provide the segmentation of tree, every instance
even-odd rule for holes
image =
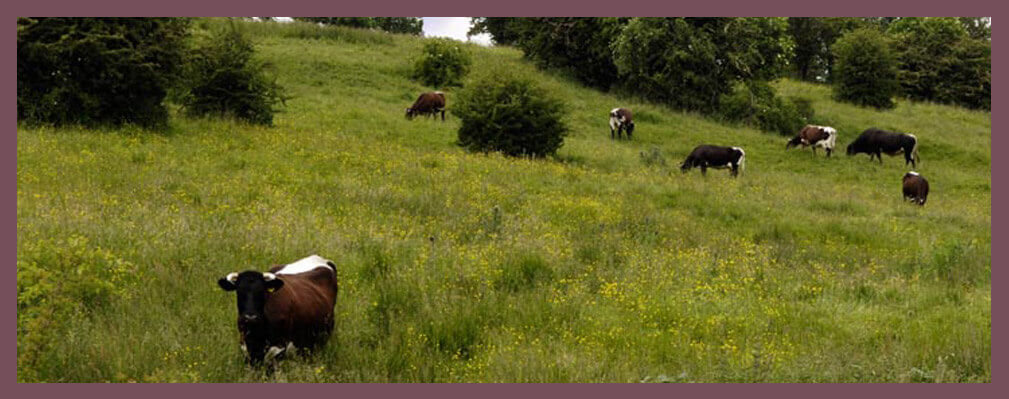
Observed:
[[[610,45],[627,22],[627,18],[545,18],[523,18],[512,21],[511,25],[517,34],[515,45],[524,51],[525,56],[541,67],[554,68],[566,71],[585,84],[605,90],[617,81],[617,69],[614,64]]]
[[[792,43],[787,33],[787,20],[780,18],[634,18],[621,31],[611,46],[615,63],[627,89],[654,101],[664,102],[681,109],[696,110],[709,113],[717,110],[720,96],[729,93],[735,83],[753,80],[769,80],[782,75],[791,57]]]
[[[176,79],[182,63],[189,20],[180,18],[17,18],[17,109],[19,122],[37,123],[94,125],[134,123],[144,126],[157,126],[167,123],[168,113],[163,104],[167,91]]]
[[[837,99],[855,104],[880,108],[892,108],[894,104],[892,98],[900,90],[897,78],[897,60],[890,47],[890,39],[880,31],[870,28],[862,28],[846,34],[835,43],[833,50],[836,61],[834,69],[834,94]]]
[[[831,48],[835,41],[844,33],[862,26],[868,26],[866,22],[858,18],[832,17],[827,18],[817,17],[788,17],[789,32],[795,42],[794,55],[792,63],[799,79],[810,81],[827,80],[833,67],[833,57]]]
[[[492,40],[496,45],[514,45],[518,38],[518,28],[514,23],[523,19],[514,17],[475,17],[471,19],[471,27],[466,36],[472,36],[484,33],[490,33]]]

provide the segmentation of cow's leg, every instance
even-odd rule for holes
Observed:
[[[738,174],[739,166],[737,163],[733,163],[731,164],[730,175],[733,177],[738,177]]]
[[[702,163],[700,166],[702,175],[706,177],[707,165],[706,163]]]
[[[613,127],[611,125],[611,139],[615,139],[615,131]]]
[[[812,153],[815,158],[816,155],[816,148],[818,148],[814,145],[813,147],[812,145]]]
[[[829,148],[827,148],[825,149],[826,153],[826,157],[829,158],[831,157],[832,150]]]
[[[445,120],[445,110],[443,110],[445,109],[441,110],[441,115],[443,123]]]

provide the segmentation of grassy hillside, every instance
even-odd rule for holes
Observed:
[[[529,72],[569,106],[571,132],[556,159],[533,161],[467,153],[454,144],[459,119],[406,121],[403,111],[424,87],[408,79],[411,63],[423,44],[420,38],[292,24],[248,24],[261,56],[270,61],[293,98],[273,128],[177,117],[170,132],[18,128],[17,212],[19,297],[38,292],[32,306],[19,304],[18,381],[560,382],[719,381],[991,381],[991,270],[990,114],[902,100],[894,111],[878,112],[832,102],[828,87],[789,81],[775,83],[780,92],[812,98],[819,120],[839,128],[839,152],[832,160],[784,147],[786,138],[593,91],[533,68],[514,48],[472,48],[476,69],[498,63]],[[216,279],[230,272],[290,262],[315,253],[336,261],[341,281],[335,337],[318,356],[284,362],[272,376],[244,366],[235,326],[235,296],[218,289]],[[933,189],[924,209],[901,201],[902,158],[885,158],[882,165],[844,154],[844,146],[870,125],[915,133],[921,139],[921,171]],[[747,167],[737,180],[723,170],[680,174],[677,164],[699,143],[734,145],[746,148]],[[635,141],[610,141],[606,113],[617,105],[635,110]],[[646,165],[640,154],[655,149],[666,163]]]

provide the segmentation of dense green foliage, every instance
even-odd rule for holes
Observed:
[[[316,23],[327,25],[344,26],[358,28],[378,29],[392,33],[398,33],[416,35],[421,35],[423,32],[423,20],[418,17],[294,17],[293,20]]]
[[[426,39],[421,55],[414,64],[413,77],[426,85],[435,87],[458,86],[462,84],[462,80],[469,71],[472,62],[470,54],[459,41],[441,38]]]
[[[185,83],[180,101],[187,114],[195,116],[214,116],[234,118],[261,125],[272,125],[275,112],[285,99],[282,88],[265,71],[267,66],[264,62],[254,59],[255,49],[250,39],[236,26],[232,24],[226,28],[217,30],[189,54],[185,71]]]
[[[614,60],[629,89],[650,100],[669,104],[677,108],[710,112],[717,109],[720,96],[729,93],[735,83],[753,80],[765,80],[775,78],[783,72],[791,53],[790,40],[786,33],[787,22],[780,18],[634,18],[622,31],[612,45]]]
[[[719,102],[720,106],[719,112],[722,117],[731,121],[739,121],[756,128],[785,135],[792,135],[809,122],[806,115],[812,115],[812,106],[808,103],[802,103],[802,109],[790,99],[785,99],[775,95],[773,88],[767,82],[759,81],[751,81],[738,86],[731,94],[723,95]]]
[[[486,33],[490,34],[493,42],[498,45],[513,45],[517,43],[519,35],[518,27],[512,24],[517,23],[523,18],[511,17],[474,17],[471,21],[471,28],[467,34],[470,36]]]
[[[888,30],[894,35],[899,64],[898,76],[903,95],[916,100],[927,100],[960,105],[972,108],[990,109],[991,49],[989,40],[972,38],[963,24],[956,18],[903,18],[889,25]]]
[[[836,61],[834,69],[834,92],[837,99],[859,105],[880,108],[892,108],[895,104],[892,99],[899,91],[897,60],[891,48],[891,40],[876,29],[863,28],[846,34],[832,47]]]
[[[554,154],[561,146],[568,129],[563,120],[565,112],[563,103],[537,84],[531,77],[502,68],[494,68],[476,76],[458,94],[455,107],[451,111],[462,120],[458,133],[459,145],[473,151],[498,151],[511,156],[540,157]]]
[[[835,41],[844,33],[867,23],[857,18],[833,17],[788,17],[789,33],[795,42],[794,53],[792,64],[799,79],[811,81],[825,80],[829,79],[834,60],[831,48]]]
[[[559,69],[565,71],[587,85],[605,90],[617,83],[617,69],[614,63],[610,46],[629,19],[625,18],[577,18],[542,17],[538,18],[517,18],[512,24],[512,29],[519,33],[514,45],[522,50],[527,57],[542,67]]]
[[[168,113],[163,101],[181,66],[187,33],[188,20],[179,18],[17,18],[17,113],[19,121],[59,125],[78,124],[90,126],[132,123],[145,126],[158,126],[167,123]]]
[[[831,87],[783,79],[771,83],[782,98],[805,97],[815,106],[817,122],[836,127],[842,147],[870,125],[915,133],[922,142],[920,171],[934,185],[926,207],[912,207],[900,199],[900,178],[907,170],[900,158],[812,157],[807,150],[785,152],[784,138],[576,84],[566,77],[540,72],[516,48],[468,46],[477,72],[498,67],[522,74],[566,105],[569,132],[553,160],[533,160],[469,152],[455,144],[461,120],[407,122],[401,112],[425,87],[407,77],[425,41],[415,37],[301,23],[247,23],[261,58],[275,65],[279,82],[293,96],[272,128],[207,118],[177,118],[166,134],[149,134],[131,127],[84,135],[81,129],[17,126],[17,153],[18,381],[127,382],[991,382],[991,120],[990,113],[898,98],[896,108],[883,112],[831,100]],[[244,365],[235,326],[235,296],[221,291],[215,281],[227,273],[294,261],[315,252],[336,262],[341,284],[334,339],[313,357],[285,359],[271,375]],[[681,175],[675,168],[697,143],[706,143],[744,146],[748,167],[737,180],[720,173]],[[611,141],[605,115],[616,105],[635,110],[635,141]],[[447,91],[451,107],[459,94]]]

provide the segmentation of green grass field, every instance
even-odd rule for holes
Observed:
[[[786,138],[584,88],[564,77],[536,70],[516,49],[471,47],[476,70],[496,63],[527,72],[568,105],[571,132],[555,159],[523,160],[465,152],[455,144],[458,119],[406,121],[402,111],[426,88],[408,78],[423,42],[420,38],[305,25],[245,23],[292,98],[272,128],[176,116],[167,132],[146,132],[130,128],[102,131],[17,127],[18,381],[201,382],[991,382],[991,230],[990,113],[899,100],[896,110],[877,112],[831,101],[829,87],[786,80],[774,83],[781,94],[812,98],[818,121],[839,129],[838,152],[830,159],[784,148]],[[289,262],[317,253],[336,262],[341,284],[335,336],[317,356],[284,361],[272,375],[245,366],[238,343],[234,294],[221,291],[215,281],[225,273]],[[883,164],[844,155],[844,146],[870,126],[913,132],[921,140],[919,170],[932,184],[928,204],[920,209],[901,200],[902,157],[885,158]],[[746,170],[735,180],[724,170],[681,174],[677,166],[696,144],[741,145],[747,152]],[[616,105],[633,108],[637,125],[634,141],[611,141],[606,114]],[[658,151],[665,162],[645,164],[641,152]]]

